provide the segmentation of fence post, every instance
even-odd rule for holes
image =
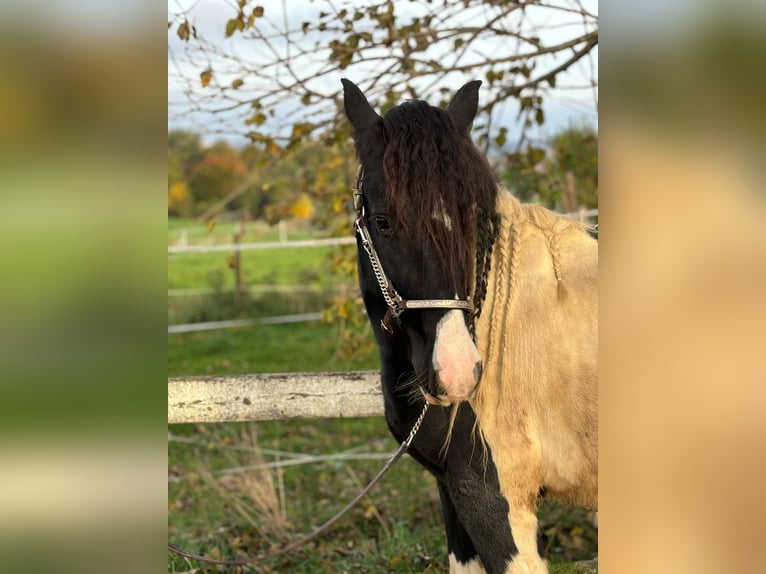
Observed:
[[[242,304],[242,285],[241,262],[241,251],[238,247],[241,239],[244,234],[244,222],[240,221],[238,229],[233,236],[234,253],[231,262],[231,267],[233,268],[235,275],[235,296],[238,309],[241,310]]]

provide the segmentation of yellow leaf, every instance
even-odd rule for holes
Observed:
[[[169,187],[168,192],[168,207],[172,207],[182,202],[187,198],[188,194],[188,188],[185,182],[179,181],[180,182],[175,182]]]
[[[208,222],[207,226],[209,234],[210,233],[212,233],[215,228],[217,223],[215,218],[211,218]]]
[[[303,194],[292,206],[291,211],[293,216],[300,219],[308,219],[314,212],[313,204],[307,195]]]
[[[345,161],[345,157],[339,155],[334,157],[328,162],[327,167],[330,169],[336,169],[344,165]]]
[[[188,41],[190,36],[190,29],[188,21],[185,20],[177,29],[177,34],[180,39],[184,41]]]
[[[207,87],[209,85],[212,78],[212,70],[209,69],[204,71],[200,74],[201,82],[201,83],[203,87]]]
[[[373,518],[377,512],[377,509],[374,504],[369,504],[366,508],[364,515],[367,519]]]

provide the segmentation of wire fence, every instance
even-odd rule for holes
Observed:
[[[250,243],[237,243],[214,245],[191,245],[185,244],[168,247],[168,255],[179,255],[197,253],[260,251],[282,249],[297,249],[351,245],[356,243],[355,237],[336,237],[330,238],[284,241],[277,241]],[[270,325],[317,321],[321,319],[321,312],[313,312],[265,317],[168,325],[168,334],[176,334],[246,327],[257,325]],[[318,288],[307,285],[241,285],[240,287],[168,289],[168,296],[174,298],[209,295],[219,292],[223,292],[259,294],[272,292],[301,294],[319,292]],[[580,210],[563,214],[584,222],[598,216],[598,209],[580,209]],[[337,292],[348,292],[354,287],[340,284],[332,289]]]
[[[281,249],[304,248],[351,245],[356,245],[356,237],[350,237],[339,237],[315,239],[268,242],[246,243],[237,243],[214,245],[177,245],[168,247],[168,254],[205,253]],[[598,209],[582,209],[580,210],[563,214],[584,222],[598,216]]]

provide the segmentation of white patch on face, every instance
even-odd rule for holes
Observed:
[[[479,558],[475,558],[466,563],[458,562],[454,554],[455,553],[449,553],[449,570],[450,574],[486,574],[486,571]]]
[[[441,319],[436,327],[436,335],[433,354],[433,368],[437,372],[441,383],[450,398],[456,400],[466,400],[477,384],[475,378],[477,365],[482,360],[467,329],[462,310],[450,310]]]
[[[440,209],[435,209],[431,216],[435,220],[443,222],[449,231],[453,230],[452,229],[452,221],[444,208],[443,201],[440,197]]]

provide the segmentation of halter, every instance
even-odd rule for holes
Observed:
[[[388,307],[386,314],[381,322],[382,329],[389,334],[393,334],[392,319],[396,319],[398,324],[400,315],[407,309],[461,309],[465,311],[473,311],[474,307],[469,297],[464,300],[434,299],[411,300],[402,298],[398,293],[384,271],[378,255],[374,247],[370,233],[366,222],[363,198],[362,183],[364,173],[363,164],[358,169],[353,190],[355,213],[356,211],[355,228],[364,249],[368,256],[370,263],[384,299]]]

